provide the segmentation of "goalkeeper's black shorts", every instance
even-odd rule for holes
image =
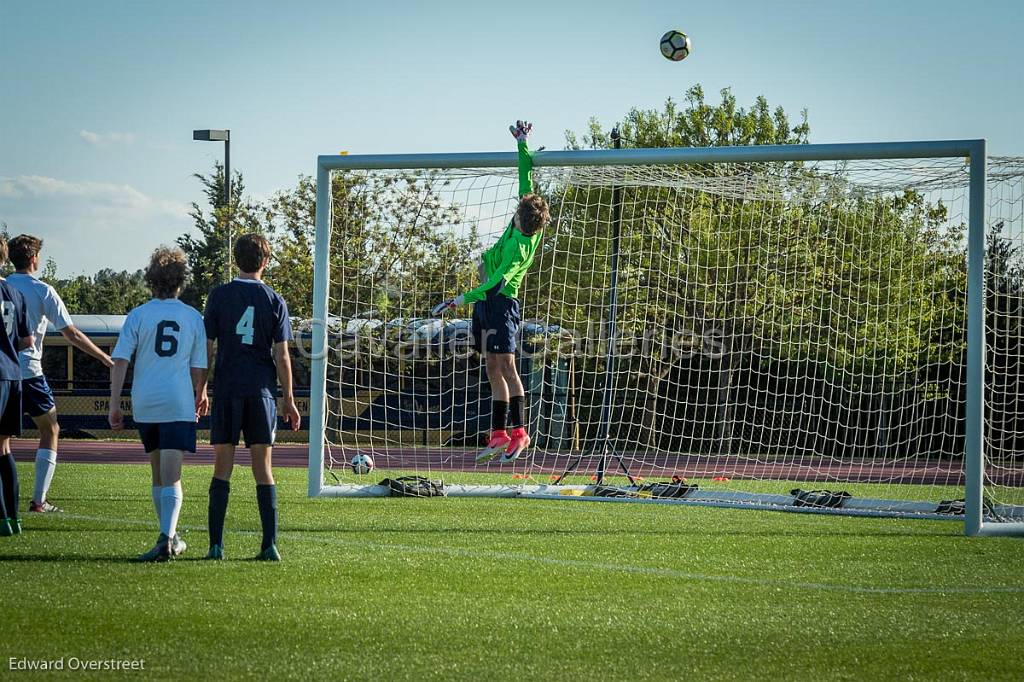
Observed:
[[[487,292],[485,299],[474,303],[472,322],[472,330],[474,341],[474,346],[478,352],[501,353],[515,353],[517,346],[517,339],[521,324],[520,302],[516,299],[500,294],[505,282],[502,282]]]

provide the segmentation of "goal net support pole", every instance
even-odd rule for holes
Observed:
[[[321,156],[317,166],[314,262],[313,305],[310,396],[310,438],[308,480],[308,493],[310,497],[319,496],[323,485],[327,418],[326,400],[327,378],[327,336],[329,281],[329,261],[331,216],[330,165],[323,160],[331,158]]]
[[[965,475],[965,533],[970,536],[981,534],[983,527],[982,517],[983,509],[984,388],[985,376],[984,359],[985,355],[984,302],[985,291],[984,266],[985,234],[986,141],[978,140],[970,151],[969,158],[970,170],[968,244],[968,314],[966,432]]]

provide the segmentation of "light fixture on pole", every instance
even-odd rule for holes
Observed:
[[[230,149],[230,130],[203,129],[193,131],[193,141],[223,141],[225,150],[224,163],[224,188],[223,205],[228,212],[227,217],[227,247],[228,253],[226,263],[227,278],[230,279],[231,275],[232,243],[232,224],[230,212],[231,194]]]

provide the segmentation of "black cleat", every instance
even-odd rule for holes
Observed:
[[[170,561],[174,556],[173,541],[165,535],[161,534],[156,544],[148,551],[138,557],[138,561],[143,562],[163,562]]]

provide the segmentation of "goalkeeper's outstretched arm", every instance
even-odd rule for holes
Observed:
[[[444,301],[435,306],[431,311],[432,317],[442,315],[445,311],[463,304],[483,299],[488,291],[508,276],[514,270],[522,267],[524,256],[520,249],[511,244],[506,244],[502,247],[496,244],[492,249],[501,248],[499,265],[490,273],[480,263],[481,284],[467,293]],[[528,138],[532,130],[532,123],[517,120],[515,124],[509,126],[510,132],[517,141],[519,194],[520,198],[534,191],[532,168],[533,164],[532,157],[528,147]],[[502,244],[508,232],[516,229],[514,216],[498,244]]]
[[[519,120],[514,126],[509,127],[510,132],[517,141],[518,153],[518,163],[519,197],[534,191],[532,171],[533,166],[532,157],[529,151],[527,141],[532,129],[532,123]]]

